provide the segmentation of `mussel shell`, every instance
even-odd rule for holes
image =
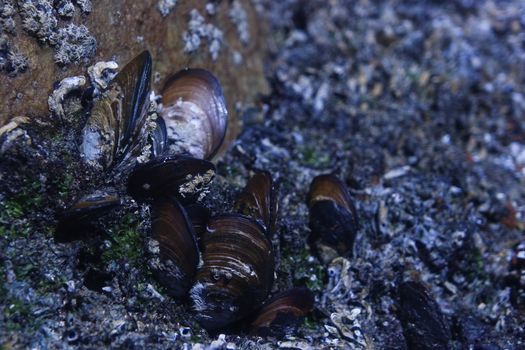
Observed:
[[[274,258],[271,244],[265,235],[264,228],[252,219],[237,214],[215,217],[210,220],[207,231],[202,238],[202,257],[203,263],[197,273],[196,282],[191,291],[191,296],[198,320],[205,329],[214,330],[228,326],[243,318],[258,308],[266,298],[273,282],[274,268]]]
[[[84,286],[89,289],[98,292],[102,292],[104,287],[110,285],[111,280],[114,276],[110,273],[96,268],[89,267],[84,276]]]
[[[330,200],[334,202],[350,211],[355,211],[352,198],[345,184],[333,174],[326,174],[317,176],[316,176],[311,183],[308,197],[308,206],[311,208],[317,201]]]
[[[197,240],[199,242],[205,233],[207,228],[207,225],[211,217],[211,213],[210,210],[201,204],[197,203],[193,203],[188,205],[184,208],[189,218],[194,230],[196,234]]]
[[[152,158],[160,157],[166,152],[167,148],[167,131],[166,126],[164,120],[159,116],[155,121],[156,126],[151,135],[152,154]]]
[[[278,211],[275,190],[271,174],[266,171],[258,171],[250,178],[242,192],[238,195],[234,206],[237,212],[255,219],[265,226],[268,237],[271,237],[275,231],[276,216]]]
[[[144,51],[127,64],[116,76],[109,85],[107,89],[100,98],[94,101],[91,114],[84,128],[81,149],[84,160],[90,164],[98,165],[105,169],[130,161],[134,156],[138,156],[147,141],[145,125],[149,100],[150,85],[152,65],[151,55],[148,51]]]
[[[194,278],[199,260],[199,254],[194,231],[190,221],[183,207],[175,200],[160,200],[152,204],[151,234],[151,238],[148,243],[149,260],[149,265],[152,269],[160,283],[164,285],[169,295],[173,297],[180,298],[186,296],[187,292],[190,288]]]
[[[59,221],[55,230],[55,241],[64,243],[89,237],[89,233],[93,234],[95,230],[91,224],[92,221],[106,214],[111,210],[121,205],[121,199],[115,193],[111,193],[100,191],[95,192],[95,193],[82,197],[63,213],[59,215]]]
[[[449,343],[451,336],[449,325],[441,312],[438,305],[423,285],[417,282],[403,282],[398,286],[397,293],[398,303],[397,308],[403,331],[408,348],[425,350],[430,349],[449,349]]]
[[[213,179],[215,172],[215,167],[212,163],[208,161],[185,156],[164,156],[152,160],[136,167],[129,176],[127,184],[127,193],[139,202],[150,202],[162,198],[167,198],[174,197],[183,203],[190,203],[198,199],[201,194],[203,194],[209,184]]]
[[[297,287],[277,294],[270,298],[260,310],[255,318],[250,324],[250,333],[262,336],[271,336],[280,337],[292,333],[302,318],[312,311],[314,303],[314,295],[308,288],[302,287]]]
[[[119,146],[124,151],[128,150],[134,146],[134,140],[137,140],[139,135],[144,131],[143,127],[146,120],[146,116],[149,105],[149,97],[151,81],[152,63],[152,59],[149,51],[143,51],[125,66],[122,71],[117,74],[112,83],[116,84],[122,88],[123,95],[123,115],[125,122],[122,129],[123,133],[121,140],[119,142]]]
[[[336,250],[342,256],[351,255],[354,242],[358,228],[358,223],[357,214],[351,197],[344,183],[336,177],[332,175],[322,175],[316,177],[312,182],[308,198],[308,202],[310,214],[310,220],[309,225],[312,233],[309,238],[309,243],[314,247],[318,241]]]
[[[225,137],[228,118],[225,100],[221,85],[215,76],[207,70],[201,69],[184,69],[172,76],[167,82],[162,93],[162,101],[163,107],[161,115],[166,123],[172,153],[181,154],[187,154],[200,159],[211,159],[219,149]]]

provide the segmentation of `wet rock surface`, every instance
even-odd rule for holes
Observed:
[[[281,339],[240,334],[209,334],[198,326],[188,303],[175,302],[156,282],[146,262],[144,247],[150,227],[148,208],[129,201],[94,225],[102,232],[77,243],[58,244],[52,239],[56,215],[87,189],[102,188],[110,180],[98,178],[79,161],[78,142],[86,114],[76,94],[65,102],[66,117],[58,127],[51,122],[22,120],[1,131],[0,251],[2,284],[0,291],[0,342],[8,347],[206,348],[281,348],[412,349],[427,348],[520,349],[525,346],[525,291],[523,255],[525,196],[525,44],[525,7],[518,1],[501,2],[456,0],[443,4],[437,1],[344,1],[336,2],[316,1],[256,2],[271,24],[273,36],[266,68],[272,94],[261,99],[259,107],[244,111],[244,131],[217,165],[218,175],[203,203],[215,214],[231,211],[234,200],[255,168],[271,171],[278,186],[279,213],[274,238],[276,273],[273,293],[304,284],[316,293],[315,310],[293,334]],[[354,201],[360,222],[350,257],[338,257],[325,266],[311,254],[306,242],[309,234],[307,196],[310,183],[315,176],[332,172],[345,182]],[[413,342],[420,335],[425,341]]]

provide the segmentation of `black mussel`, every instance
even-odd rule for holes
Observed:
[[[203,264],[198,270],[195,284],[192,288],[190,294],[193,301],[193,307],[197,314],[197,318],[203,327],[209,330],[214,330],[227,327],[242,319],[259,308],[268,295],[273,282],[274,272],[274,258],[271,244],[265,235],[264,228],[252,219],[236,214],[216,217],[211,219],[201,240]]]
[[[93,268],[89,268],[84,276],[84,286],[91,290],[98,292],[102,292],[103,288],[111,284],[111,280],[114,276],[112,274],[99,269]]]
[[[343,182],[333,175],[321,175],[314,178],[311,184],[308,199],[308,203],[310,220],[309,224],[311,231],[309,242],[314,250],[318,251],[319,255],[329,257],[328,250],[336,250],[339,255],[347,256],[351,254],[358,227],[357,213],[354,206],[353,201],[347,188]]]
[[[280,337],[292,333],[304,316],[312,311],[314,303],[314,297],[312,293],[308,288],[302,287],[297,287],[277,294],[268,300],[258,313],[255,319],[250,324],[250,333],[262,336],[271,336]]]
[[[172,76],[167,82],[162,92],[162,100],[163,108],[161,114],[166,124],[171,153],[182,154],[187,154],[200,159],[211,159],[219,149],[225,137],[228,117],[225,100],[221,85],[215,76],[207,70],[201,69],[184,69]]]
[[[397,296],[398,302],[397,309],[399,318],[402,326],[405,339],[409,349],[420,350],[430,350],[449,349],[449,342],[451,339],[451,334],[448,322],[444,317],[437,303],[422,284],[417,282],[402,282],[397,289]]]
[[[83,137],[81,149],[83,159],[88,163],[105,169],[124,164],[140,155],[147,141],[147,129],[146,124],[149,99],[152,64],[151,56],[148,51],[144,51],[127,64],[115,77],[101,97],[94,101],[90,116],[83,130]]]
[[[195,232],[198,240],[206,233],[207,225],[211,217],[211,213],[209,209],[199,203],[193,203],[186,206],[185,207],[186,212],[189,218]]]
[[[150,255],[149,264],[160,283],[164,285],[169,295],[178,298],[184,297],[190,288],[194,278],[199,260],[199,254],[194,231],[190,221],[183,207],[175,200],[160,200],[152,204],[151,233],[151,237],[148,241],[147,245],[147,249]]]
[[[214,178],[215,170],[214,164],[208,161],[185,156],[166,156],[159,157],[138,166],[132,171],[128,179],[127,186],[127,193],[136,200],[142,202],[150,202],[160,198],[168,198],[172,197],[176,198],[183,203],[192,203],[205,193],[207,187]]]
[[[95,192],[95,193],[82,197],[63,213],[59,215],[59,220],[55,232],[55,240],[62,243],[87,238],[91,235],[95,235],[96,229],[92,224],[92,221],[104,215],[121,204],[121,199],[116,194],[99,191]]]
[[[243,190],[238,196],[234,205],[237,212],[255,219],[265,226],[268,236],[270,239],[275,230],[276,217],[278,204],[277,203],[273,181],[270,173],[266,171],[259,171],[252,176]]]
[[[165,153],[167,149],[167,131],[166,126],[164,121],[161,117],[157,117],[155,121],[156,126],[151,135],[152,154],[152,158],[159,157]]]

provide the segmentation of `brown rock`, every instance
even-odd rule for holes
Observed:
[[[244,29],[232,17],[231,11],[235,3],[226,1],[218,3],[215,14],[209,15],[205,8],[207,1],[179,1],[168,15],[163,17],[159,9],[157,0],[134,1],[130,0],[113,0],[115,1],[94,2],[92,13],[83,13],[77,8],[71,21],[58,18],[58,27],[64,27],[71,23],[79,26],[84,24],[97,42],[97,49],[94,57],[81,63],[61,67],[54,62],[54,47],[40,44],[37,39],[23,30],[20,16],[14,15],[16,33],[6,36],[20,53],[28,58],[28,70],[13,77],[0,72],[0,96],[3,102],[0,107],[0,127],[16,116],[41,117],[50,117],[47,100],[53,89],[53,84],[68,76],[79,75],[87,75],[87,67],[99,61],[115,60],[121,67],[137,54],[147,48],[153,56],[154,68],[153,88],[156,93],[160,92],[166,78],[171,74],[185,67],[202,67],[210,70],[217,76],[223,85],[230,114],[229,140],[236,136],[240,129],[240,122],[235,113],[235,103],[250,104],[256,95],[267,91],[267,84],[264,78],[262,67],[262,53],[264,49],[264,26],[250,1],[239,1],[246,14],[247,31],[242,36],[238,29]],[[223,32],[223,40],[217,59],[213,60],[209,51],[210,41],[202,39],[199,48],[192,53],[184,52],[183,33],[188,30],[188,23],[192,9],[197,9],[206,22],[210,23]]]

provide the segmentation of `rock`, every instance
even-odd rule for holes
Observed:
[[[45,117],[49,115],[47,100],[53,89],[53,84],[69,76],[87,75],[87,67],[101,61],[114,61],[121,67],[143,50],[148,49],[152,52],[154,78],[152,89],[159,93],[167,77],[185,67],[203,67],[213,72],[223,85],[230,114],[229,141],[240,132],[240,122],[234,113],[236,104],[249,105],[257,94],[268,92],[262,69],[262,56],[264,24],[258,16],[251,2],[223,2],[216,5],[213,16],[206,16],[206,1],[159,1],[155,0],[139,1],[120,0],[108,2],[98,2],[93,5],[88,1],[75,1],[79,9],[63,9],[67,2],[62,1],[52,7],[50,1],[38,0],[39,6],[23,6],[5,18],[14,20],[13,34],[9,33],[2,36],[10,53],[27,57],[27,67],[14,75],[0,70],[0,97],[3,102],[0,108],[0,126],[5,125],[14,116]],[[73,15],[72,22],[66,25],[57,20],[59,13],[70,14],[69,10],[85,14],[81,16]],[[184,40],[190,28],[197,37],[197,42],[193,41],[191,53],[184,52],[188,42]],[[42,12],[43,23],[29,23],[27,19],[35,11]],[[192,14],[199,13],[202,20],[196,24]],[[213,39],[200,35],[209,30]],[[239,56],[243,64],[238,66]],[[23,26],[17,24],[23,21]]]

